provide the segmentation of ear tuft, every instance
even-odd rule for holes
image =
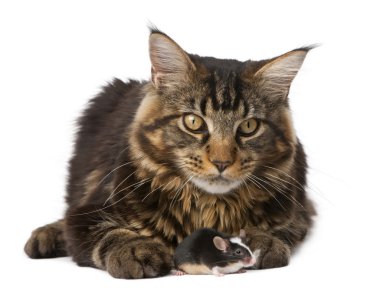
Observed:
[[[157,87],[164,86],[168,86],[174,83],[187,80],[189,76],[190,71],[196,68],[185,51],[167,35],[154,28],[151,28],[151,33],[149,41],[149,49],[152,68],[152,82]]]
[[[161,34],[166,35],[166,34],[159,30],[157,26],[151,22],[149,22],[148,27],[148,28],[150,32],[150,34],[156,33],[160,33]]]
[[[289,90],[291,84],[300,69],[309,50],[310,50],[316,46],[311,46],[307,47],[304,47],[291,51],[269,61],[254,74],[254,80],[257,82],[258,92],[269,97],[284,99],[287,97]]]

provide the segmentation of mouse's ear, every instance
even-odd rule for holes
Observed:
[[[213,242],[216,248],[225,252],[227,249],[229,245],[229,244],[228,240],[226,240],[218,236],[216,236],[213,238]]]

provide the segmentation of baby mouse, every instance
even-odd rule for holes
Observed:
[[[175,275],[192,274],[213,274],[217,276],[222,276],[229,273],[244,272],[243,268],[252,267],[255,263],[261,251],[257,249],[254,253],[242,242],[245,238],[245,230],[240,230],[240,237],[232,237],[212,229],[204,228],[194,232],[183,240],[176,249],[174,255],[174,263],[177,270]]]

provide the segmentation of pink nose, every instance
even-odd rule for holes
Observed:
[[[245,265],[249,266],[253,266],[254,265],[256,261],[255,258],[251,257],[245,257],[243,261]]]

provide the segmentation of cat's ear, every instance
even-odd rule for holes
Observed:
[[[188,79],[191,73],[195,71],[195,66],[191,61],[186,52],[175,42],[169,37],[163,33],[156,30],[152,30],[149,41],[149,49],[152,68],[151,69],[152,74],[151,78],[153,85],[157,88],[164,86],[169,86],[181,82],[186,82]]]
[[[246,239],[246,233],[244,229],[240,229],[239,237],[243,240]]]
[[[254,81],[260,95],[269,96],[267,97],[284,99],[287,97],[291,83],[300,69],[309,50],[314,48],[310,46],[294,50],[270,60],[266,63],[254,73],[250,75],[250,79]]]

